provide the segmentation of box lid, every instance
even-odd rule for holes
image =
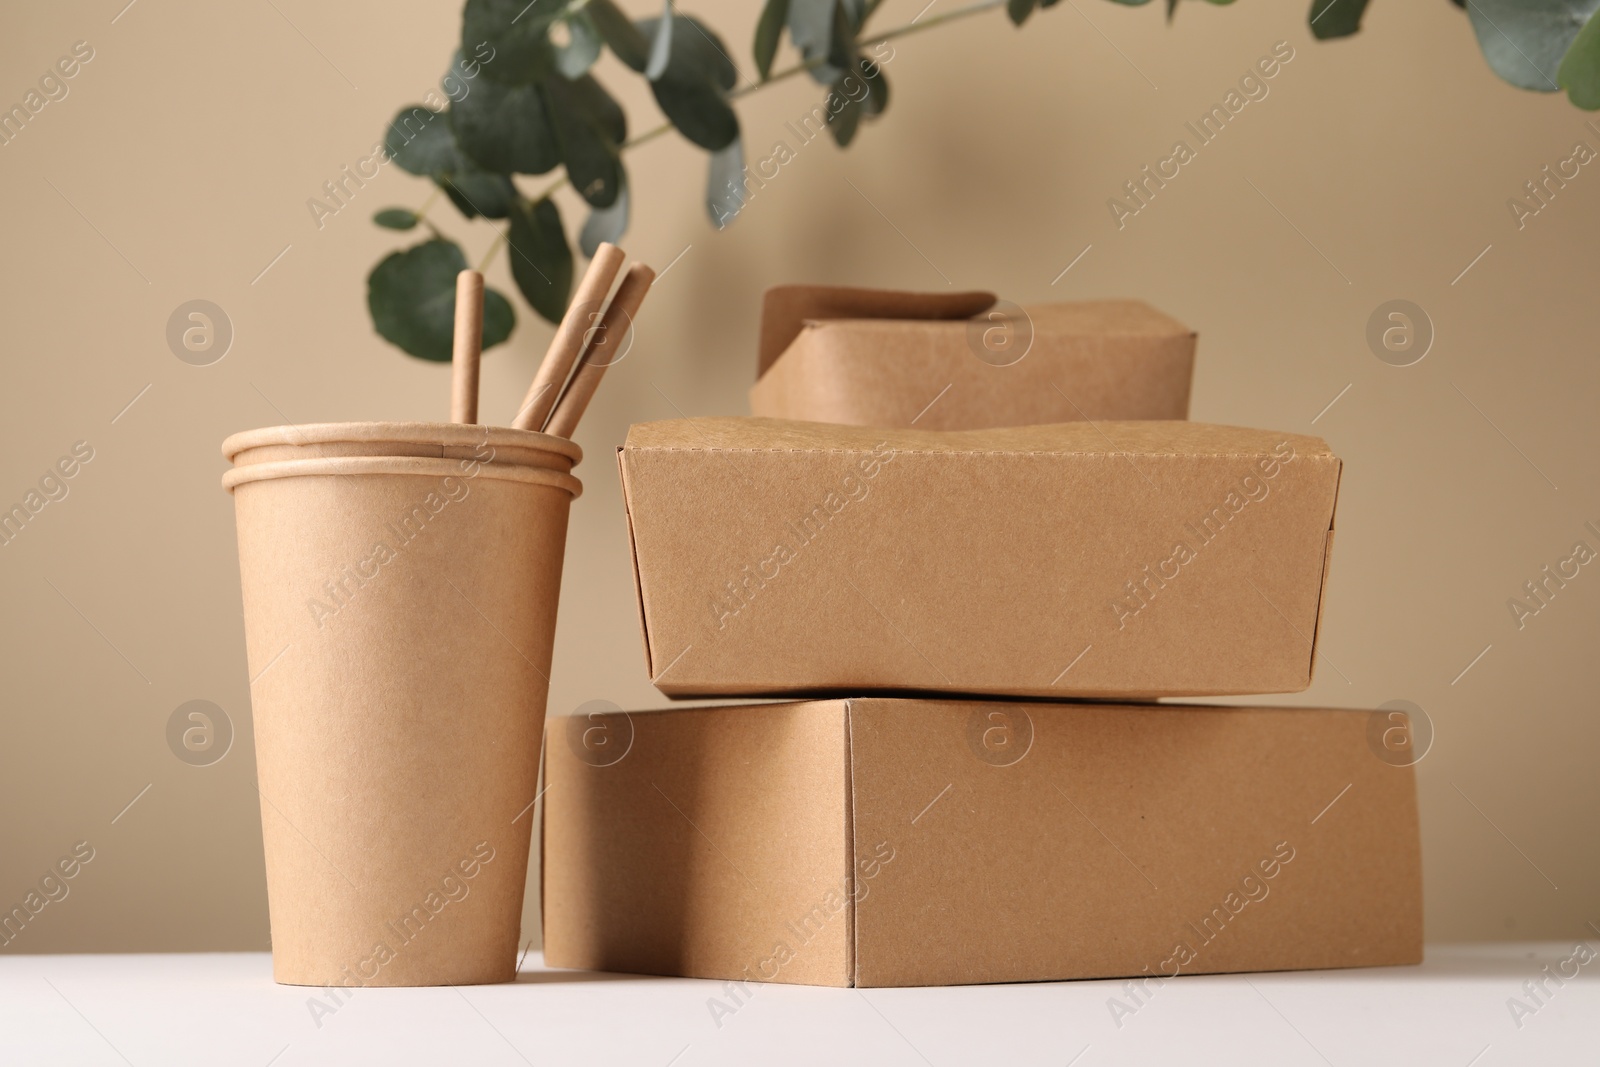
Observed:
[[[829,319],[957,320],[970,318],[992,307],[997,299],[994,293],[983,291],[925,293],[865,288],[811,285],[786,285],[769,288],[764,295],[760,330],[758,378],[776,361],[809,321]]]
[[[887,440],[898,454],[957,454],[975,452],[991,454],[1171,455],[1254,456],[1270,454],[1276,442],[1289,441],[1298,457],[1327,458],[1334,454],[1324,440],[1319,437],[1213,424],[1178,421],[1124,422],[1114,425],[1114,441],[1105,427],[1087,422],[1063,423],[957,431],[885,430],[878,428],[749,417],[730,416],[655,421],[631,425],[623,450],[790,452],[807,451],[871,453]]]

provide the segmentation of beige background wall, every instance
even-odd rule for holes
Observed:
[[[703,155],[673,135],[631,156],[636,215],[628,249],[669,271],[580,433],[587,493],[574,511],[551,703],[553,713],[602,697],[631,708],[661,703],[644,677],[611,450],[632,420],[743,412],[762,288],[794,279],[929,288],[991,286],[1016,301],[1136,294],[1192,324],[1202,335],[1193,416],[1325,435],[1348,462],[1318,682],[1295,703],[1371,706],[1404,697],[1428,710],[1438,739],[1420,768],[1428,933],[1433,940],[1581,936],[1600,913],[1600,855],[1596,848],[1600,568],[1588,568],[1519,633],[1505,601],[1600,521],[1595,340],[1600,171],[1590,166],[1519,232],[1505,201],[1580,139],[1600,143],[1565,99],[1514,91],[1485,68],[1464,17],[1447,3],[1377,3],[1362,36],[1329,45],[1310,41],[1301,4],[1183,5],[1170,28],[1158,9],[1074,0],[1015,30],[997,13],[897,42],[891,111],[847,152],[809,144],[728,231],[714,231],[699,204]],[[369,331],[364,276],[378,257],[406,240],[368,223],[376,208],[420,203],[426,185],[391,168],[319,231],[304,204],[342,166],[366,155],[391,113],[435,84],[457,36],[458,4],[137,2],[99,1],[10,9],[0,41],[0,101],[10,104],[79,39],[96,55],[0,158],[3,241],[0,499],[10,505],[80,439],[95,457],[0,556],[3,729],[0,742],[0,903],[10,904],[79,839],[97,850],[65,901],[50,906],[7,951],[265,948],[267,924],[232,519],[217,444],[230,431],[284,421],[444,416],[448,371],[403,357]],[[1119,233],[1104,203],[1281,39],[1296,56],[1235,122]],[[163,734],[173,708],[195,697],[219,703],[241,733],[226,759],[202,769],[174,759]],[[1381,364],[1363,340],[1368,313],[1393,297],[1417,301],[1438,330],[1431,353],[1408,369]],[[221,304],[237,331],[227,358],[209,368],[181,364],[163,340],[169,312],[194,297]],[[485,416],[508,419],[550,331],[519,307],[520,331],[484,367]],[[751,157],[763,155],[819,94],[797,79],[740,105]],[[687,6],[726,33],[744,67],[757,4],[702,0]],[[607,59],[637,131],[657,121],[646,92]],[[491,235],[442,209],[434,215],[477,256]],[[875,21],[886,28],[915,16],[922,0],[888,0]],[[509,292],[503,255],[490,280]],[[526,936],[538,935],[532,886]]]

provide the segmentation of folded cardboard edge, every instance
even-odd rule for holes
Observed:
[[[1314,681],[1318,646],[1320,642],[1328,587],[1328,578],[1331,566],[1332,546],[1334,540],[1339,489],[1342,482],[1343,461],[1334,456],[1335,470],[1332,498],[1325,536],[1322,572],[1318,594],[1317,610],[1314,617],[1307,677],[1307,689]]]
[[[646,671],[653,684],[657,683],[654,668],[647,613],[644,604],[644,593],[637,552],[637,544],[632,513],[624,446],[617,446],[617,458],[625,519],[627,526],[629,559],[635,586],[635,599],[643,640]]]
[[[1325,439],[1311,435],[1183,420],[1142,420],[1054,423],[1037,425],[942,431],[901,428],[889,429],[752,416],[717,416],[700,418],[660,420],[631,424],[621,451],[870,453],[893,440],[896,453],[962,454],[980,451],[995,454],[1114,456],[1137,454],[1151,456],[1258,456],[1272,450],[1267,438],[1291,441],[1308,459],[1337,459]],[[1117,442],[1106,448],[1110,431],[1117,432]],[[1151,436],[1158,445],[1143,440]]]
[[[854,705],[853,698],[844,698],[842,712],[843,750],[846,788],[845,803],[845,846],[849,904],[845,910],[847,926],[846,937],[847,958],[844,976],[844,987],[857,986],[857,972],[859,955],[856,883],[858,876],[855,815],[856,811],[855,790],[855,770],[852,720]]]
[[[911,319],[966,319],[992,307],[997,299],[994,293],[983,291],[944,293],[817,285],[786,285],[771,287],[764,293],[759,331],[758,378],[768,370],[800,332],[807,320],[834,318]]]

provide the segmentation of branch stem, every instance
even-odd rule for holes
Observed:
[[[508,229],[506,230],[498,230],[496,238],[484,254],[476,268],[480,274],[486,272],[498,253],[499,249],[508,242]]]

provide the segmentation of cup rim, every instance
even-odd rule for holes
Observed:
[[[335,443],[381,444],[400,443],[445,447],[467,447],[482,445],[538,449],[570,458],[574,465],[582,459],[582,449],[571,440],[535,431],[485,425],[410,421],[377,421],[373,422],[336,422],[278,425],[239,432],[226,437],[221,446],[223,457],[231,463],[241,452],[264,446],[279,445],[312,446]]]
[[[222,477],[222,487],[231,493],[239,486],[250,482],[298,477],[388,475],[434,477],[472,477],[547,486],[567,491],[574,499],[581,495],[582,483],[571,474],[542,467],[505,464],[477,463],[475,472],[469,475],[462,469],[467,460],[409,456],[356,456],[352,457],[317,457],[252,464],[230,468]]]

